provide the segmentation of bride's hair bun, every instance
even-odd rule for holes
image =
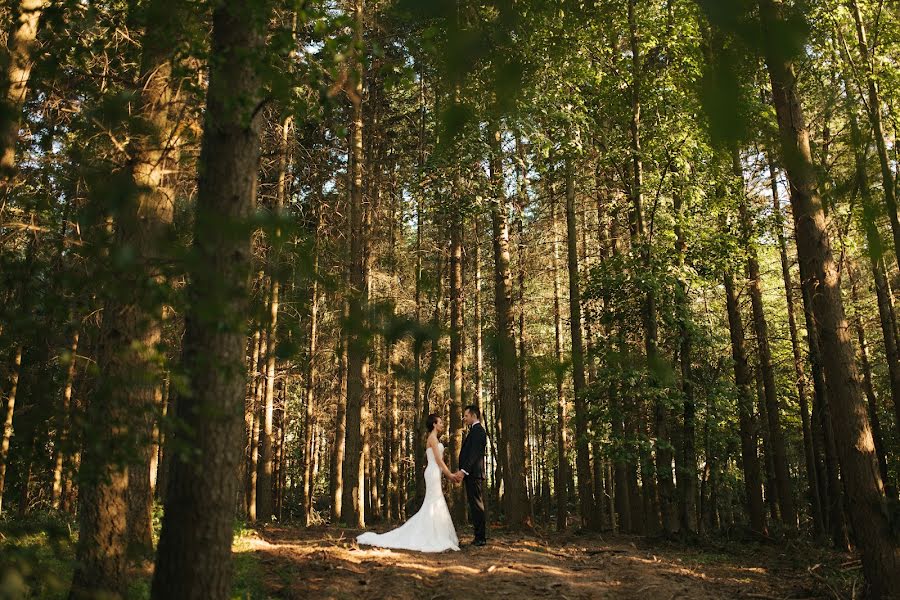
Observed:
[[[436,413],[432,413],[428,415],[426,422],[427,430],[429,432],[433,431],[434,427],[436,423],[440,418]]]

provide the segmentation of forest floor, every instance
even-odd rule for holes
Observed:
[[[231,597],[237,600],[306,599],[477,600],[526,600],[534,598],[675,600],[680,599],[814,599],[851,600],[862,596],[860,563],[856,556],[827,550],[808,541],[763,542],[744,539],[706,538],[690,544],[636,536],[563,533],[510,534],[494,526],[487,547],[477,548],[464,544],[472,535],[461,528],[462,551],[432,554],[359,547],[354,540],[359,531],[324,526],[307,529],[290,525],[273,525],[250,528],[236,523],[233,551],[234,584]],[[72,521],[52,515],[40,515],[21,521],[0,519],[0,600],[26,598],[64,600],[72,574],[76,536]],[[149,558],[130,567],[127,600],[148,600],[152,563]]]
[[[494,531],[486,548],[463,545],[460,552],[425,554],[356,546],[354,539],[358,531],[328,527],[303,528],[269,526],[242,540],[241,552],[253,553],[266,598],[288,599],[337,599],[370,598],[445,600],[490,596],[491,600],[540,598],[579,599],[761,599],[851,598],[860,596],[859,563],[852,555],[835,553],[800,542],[779,543],[707,540],[691,545],[624,535],[535,534],[517,535]]]

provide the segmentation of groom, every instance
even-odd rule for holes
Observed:
[[[483,482],[485,470],[485,453],[487,442],[486,432],[480,422],[481,414],[479,408],[474,404],[466,407],[464,414],[464,419],[469,428],[469,432],[464,441],[460,450],[458,462],[459,470],[455,475],[457,482],[464,481],[469,505],[470,518],[473,524],[475,537],[473,545],[483,547],[486,543],[485,518],[485,509],[483,495]]]

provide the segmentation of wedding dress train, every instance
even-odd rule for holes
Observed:
[[[426,451],[428,464],[425,472],[426,492],[424,502],[420,510],[401,526],[391,531],[381,534],[366,532],[357,537],[357,542],[362,545],[369,545],[394,549],[403,549],[424,552],[442,552],[448,550],[459,551],[458,539],[446,501],[441,488],[441,473],[430,446]],[[440,451],[443,452],[443,445],[439,444]]]

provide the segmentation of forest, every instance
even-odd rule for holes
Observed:
[[[878,0],[3,0],[0,14],[0,599],[459,598],[494,589],[499,598],[900,598],[900,211],[900,2]],[[446,422],[444,462],[456,471],[467,405],[479,406],[486,435],[488,547],[432,556],[360,547],[353,540],[363,530],[388,531],[417,512],[425,497],[426,419],[433,412]],[[461,542],[469,529],[464,488],[445,481],[444,492]]]

